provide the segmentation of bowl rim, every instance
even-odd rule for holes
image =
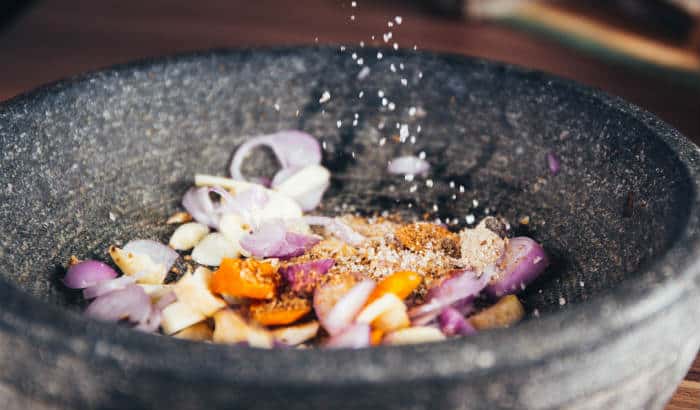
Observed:
[[[383,48],[366,47],[362,52],[391,51],[393,55],[444,59],[457,63],[480,64],[534,79],[543,84],[570,89],[636,121],[669,147],[685,170],[694,190],[688,194],[691,205],[686,227],[671,244],[665,254],[640,270],[635,278],[629,278],[607,291],[557,312],[552,312],[509,329],[485,332],[469,338],[453,339],[439,343],[405,346],[382,346],[361,350],[295,349],[236,349],[229,346],[185,341],[169,338],[163,344],[163,339],[111,324],[88,320],[76,312],[45,303],[0,277],[0,294],[6,305],[0,315],[0,323],[27,337],[59,344],[64,351],[83,356],[97,368],[116,362],[169,375],[176,379],[218,382],[235,382],[242,385],[276,384],[289,386],[364,383],[389,380],[393,382],[448,379],[460,375],[464,377],[478,377],[518,366],[538,363],[562,352],[570,352],[597,346],[604,337],[610,340],[662,313],[678,300],[697,294],[700,280],[700,149],[672,127],[647,111],[602,91],[541,71],[490,60],[455,54],[429,51],[395,51]],[[48,84],[0,103],[0,113],[27,106],[56,92],[94,80],[167,64],[194,63],[200,59],[239,56],[249,53],[261,53],[276,57],[338,52],[336,45],[214,49],[138,60],[92,71]],[[192,366],[190,355],[203,358],[197,366]],[[502,343],[505,332],[511,337],[509,343]],[[229,360],[235,366],[220,366]],[[653,280],[660,274],[662,281]],[[454,360],[456,354],[463,360]],[[587,332],[578,331],[582,326]]]

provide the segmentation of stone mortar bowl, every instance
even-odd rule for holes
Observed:
[[[525,409],[661,409],[689,367],[700,344],[700,291],[698,193],[700,158],[697,147],[654,116],[617,98],[543,73],[466,57],[386,50],[378,62],[375,48],[356,51],[372,72],[358,80],[361,65],[336,48],[287,48],[211,52],[125,65],[51,85],[0,105],[0,302],[0,394],[5,409],[195,409],[199,408],[262,409]],[[508,218],[516,229],[541,241],[554,259],[551,268],[521,295],[529,318],[511,328],[433,344],[353,350],[262,350],[191,342],[151,335],[83,318],[78,293],[65,291],[60,282],[69,256],[107,258],[106,247],[135,238],[166,239],[174,228],[164,224],[197,172],[226,175],[231,152],[245,137],[288,128],[304,129],[325,142],[324,162],[333,172],[333,184],[321,211],[330,214],[353,208],[364,213],[385,210],[458,219],[463,227],[466,215],[498,214]],[[420,178],[411,182],[385,173],[386,162],[397,155],[422,152],[432,164],[432,189]],[[551,176],[545,158],[551,150],[561,159],[561,172]],[[396,123],[407,124],[410,134],[405,143],[395,142]],[[381,106],[380,89],[397,107]],[[270,164],[251,160],[246,167],[261,170]],[[332,98],[322,105],[318,100],[327,89]],[[529,215],[528,229],[515,221]]]

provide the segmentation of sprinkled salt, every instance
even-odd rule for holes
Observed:
[[[383,58],[383,53],[379,52],[377,52],[377,59],[380,60]]]
[[[402,85],[405,86],[407,86],[408,82],[407,83],[407,79],[403,78],[400,80]]]
[[[354,21],[355,19],[355,15],[351,15],[350,17],[351,18],[349,19]]]
[[[564,297],[560,297],[559,300],[559,305],[562,306],[566,304],[566,299]]]
[[[274,108],[276,111],[280,111],[280,105],[276,103],[274,104]]]
[[[434,183],[432,179],[427,179],[426,181],[426,185],[428,188],[432,188],[434,185]]]
[[[346,46],[341,45],[339,49],[340,49],[341,52],[344,52],[346,50]]]
[[[457,195],[456,194],[452,194],[451,198],[452,200],[456,200],[457,199]]]
[[[404,140],[409,137],[409,132],[408,125],[404,124],[400,126],[400,128],[399,135],[402,140]]]
[[[322,143],[322,147],[325,151],[327,148],[327,142],[324,140]]]
[[[409,192],[413,193],[414,192],[417,190],[417,185],[412,185],[409,190]],[[410,203],[409,206],[411,205]]]
[[[396,50],[400,49],[399,48],[398,42],[397,44],[396,41],[393,45],[393,48]]]
[[[383,39],[386,44],[393,36],[392,32],[388,32],[388,33],[383,34]]]
[[[357,8],[357,3],[356,1],[352,1],[351,3],[351,7],[355,8],[356,6]]]
[[[387,24],[387,26],[391,28],[392,26],[393,28],[394,24],[392,21],[388,21]]]
[[[475,222],[475,216],[473,214],[469,214],[465,216],[465,221],[466,223],[471,225],[472,224]]]
[[[392,64],[394,63],[390,64],[390,70],[395,73],[396,72],[396,68],[394,64]]]
[[[385,96],[384,91],[382,90],[378,90],[378,93],[377,94],[379,98],[381,98]]]
[[[534,309],[533,314],[535,317],[539,317],[540,315],[540,313],[538,309]]]
[[[364,48],[365,44],[364,41],[360,41],[360,43],[359,43],[361,48]]]
[[[416,142],[416,138],[415,136],[411,136],[410,138],[410,142],[411,144],[415,144]]]
[[[363,65],[364,62],[363,58],[359,58],[357,61],[358,66],[359,65]]]
[[[358,56],[357,55],[356,53],[353,53],[351,56],[352,59],[355,60],[356,60]]]
[[[355,127],[358,125],[358,120],[356,119],[354,119],[352,123],[352,126]]]
[[[453,189],[455,188],[455,183],[454,181],[450,181],[449,183],[449,187]]]
[[[410,107],[409,110],[409,115],[411,116],[415,116],[416,112],[416,108],[414,107]]]
[[[109,212],[109,219],[112,221],[116,221],[117,218],[115,214],[111,212]]]
[[[437,204],[433,204],[433,207],[432,208],[434,212],[437,212],[439,209]]]
[[[401,23],[402,25],[402,17],[400,16],[395,16],[394,21],[395,19],[396,24],[400,25]]]
[[[386,138],[382,137],[384,138],[382,138],[379,140],[379,144],[380,146],[384,146],[386,142]]]
[[[358,98],[363,98],[364,94],[364,91],[360,91],[359,95],[358,93]]]
[[[459,187],[459,191],[460,193],[464,193],[465,191],[465,189],[463,185],[460,185]]]
[[[416,129],[417,134],[418,133],[421,133],[422,128],[421,125],[418,125]]]
[[[418,78],[421,79],[423,78],[423,73],[421,72],[418,73]]]
[[[394,111],[395,109],[395,103],[391,102],[388,104],[388,108],[390,111]]]
[[[584,283],[582,280],[580,283],[580,287],[584,287]]]
[[[414,174],[406,174],[404,177],[406,181],[410,181],[409,182],[414,180]]]
[[[321,98],[319,99],[319,103],[324,103],[330,100],[331,99],[331,95],[329,91],[324,91],[322,94]]]
[[[388,103],[388,99],[386,98],[382,98],[381,104],[383,105],[381,106],[386,106]]]
[[[479,206],[479,201],[477,199],[473,199],[472,202],[473,207],[475,208]],[[464,192],[462,190],[462,186],[460,184],[460,192]]]
[[[400,70],[404,70],[404,65],[405,64],[401,63],[399,65]]]
[[[337,128],[341,128],[342,124],[342,122],[343,121],[339,120],[337,122]]]

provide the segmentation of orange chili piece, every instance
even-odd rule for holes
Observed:
[[[249,309],[251,318],[263,325],[269,326],[276,325],[285,325],[293,323],[307,314],[311,311],[311,307],[307,300],[299,299],[295,299],[293,303],[285,303],[285,301],[274,301],[270,303],[262,303],[251,305]]]
[[[370,335],[370,342],[372,346],[380,345],[384,336],[384,331],[379,329],[372,329]]]
[[[224,258],[218,270],[213,273],[210,286],[212,292],[239,297],[245,297],[255,299],[269,299],[274,298],[276,291],[277,274],[276,270],[270,263],[258,261],[251,259],[244,260],[231,258]]]
[[[368,304],[387,293],[392,293],[396,295],[401,299],[404,299],[412,293],[420,284],[422,280],[421,276],[415,272],[411,271],[398,271],[388,276],[379,282],[370,296],[366,304]]]

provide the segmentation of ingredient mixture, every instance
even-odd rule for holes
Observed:
[[[177,225],[167,245],[148,239],[134,239],[122,247],[111,246],[107,252],[122,275],[104,261],[72,259],[63,283],[70,289],[82,289],[84,298],[91,301],[85,311],[87,316],[104,321],[122,322],[144,332],[160,332],[177,338],[267,348],[290,346],[322,346],[330,348],[359,348],[381,344],[392,345],[439,341],[449,337],[468,336],[485,329],[510,326],[525,316],[523,307],[516,295],[548,267],[548,258],[541,245],[527,237],[507,238],[507,222],[489,216],[474,227],[452,232],[443,225],[424,221],[404,221],[392,215],[365,217],[349,214],[335,217],[312,215],[330,184],[330,172],[321,165],[321,151],[316,138],[299,131],[285,131],[250,139],[239,147],[231,161],[231,178],[196,174],[195,184],[181,199],[184,210],[171,216],[166,223]],[[259,146],[270,147],[282,168],[271,178],[244,176],[241,169],[245,159]],[[428,173],[430,166],[424,159],[409,156],[393,159],[387,169],[387,173],[411,175]]]

